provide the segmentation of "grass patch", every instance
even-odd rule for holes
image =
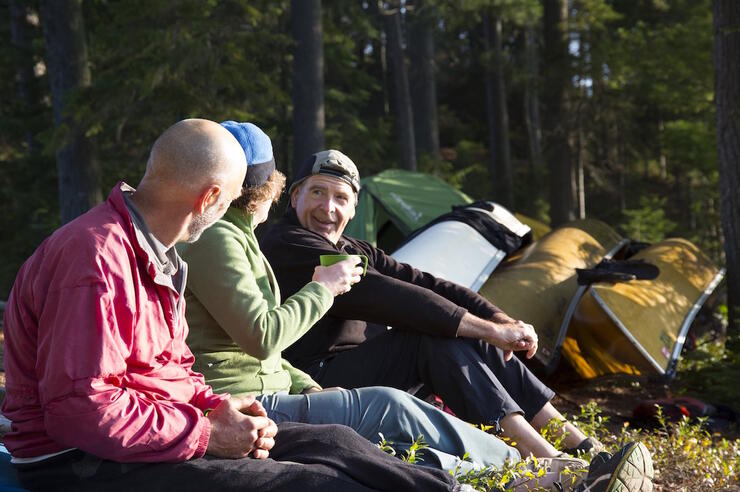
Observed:
[[[635,427],[634,420],[620,417],[614,423],[595,401],[579,405],[575,415],[566,416],[588,435],[598,438],[609,451],[616,451],[630,441],[642,441],[651,453],[655,467],[654,491],[679,492],[707,491],[740,492],[740,432],[736,423],[720,432],[709,433],[706,418],[692,419],[684,417],[679,421],[670,421],[658,406],[654,423],[648,428]],[[723,343],[711,340],[700,341],[698,348],[682,357],[677,379],[670,384],[674,393],[688,394],[712,403],[740,410],[740,355],[725,350]],[[516,463],[508,463],[501,469],[488,468],[475,472],[464,473],[458,470],[456,474],[459,482],[469,484],[478,491],[501,490],[516,480],[529,479],[533,484],[546,472],[541,462],[531,457]],[[562,425],[554,420],[541,431],[542,435],[558,449],[563,449]],[[423,458],[423,451],[426,446],[421,435],[412,453],[405,457],[406,461],[417,462]],[[629,388],[620,398],[625,397],[637,389]],[[588,461],[592,456],[587,454],[580,457]],[[387,451],[393,445],[384,442]],[[609,392],[616,392],[618,388],[612,386]],[[628,384],[639,385],[637,381]],[[576,473],[570,479],[578,478]]]
[[[675,384],[681,393],[690,393],[694,396],[718,404],[726,405],[740,411],[740,357],[740,353],[734,353],[727,350],[723,341],[707,338],[698,341],[697,350],[685,353],[679,361],[678,374]]]
[[[581,407],[581,415],[569,417],[589,435],[597,437],[609,450],[614,451],[632,441],[642,441],[651,452],[656,473],[654,484],[656,491],[740,491],[739,473],[740,469],[740,439],[729,440],[705,431],[703,418],[692,422],[686,416],[680,422],[669,422],[657,406],[657,426],[652,430],[633,428],[626,422],[618,433],[610,432],[605,425],[608,419],[593,401]],[[489,467],[482,470],[463,473],[459,469],[454,472],[459,482],[468,484],[480,491],[505,490],[506,486],[517,480],[527,479],[531,481],[533,490],[549,490],[536,487],[538,477],[542,477],[546,471],[542,463],[535,458],[531,457],[516,463],[507,463],[500,469]],[[423,450],[428,447],[420,436],[414,444],[411,451],[399,453],[399,458],[411,463],[418,463],[423,460]],[[553,421],[541,432],[545,438],[562,435],[561,423]],[[384,451],[397,455],[391,444],[383,439],[379,445]],[[577,481],[580,472],[574,471],[566,480]],[[551,439],[557,449],[562,449],[562,439]],[[586,454],[580,457],[588,461],[593,456]]]
[[[604,426],[594,426],[589,429],[589,423],[596,423],[605,419],[596,405],[582,406],[582,416],[573,419],[590,434],[599,438],[609,449],[614,450],[631,441],[642,441],[651,452],[656,473],[654,483],[657,490],[678,491],[738,490],[738,472],[740,468],[740,439],[729,440],[718,434],[713,435],[706,431],[703,418],[690,421],[688,417],[683,417],[681,421],[671,423],[663,414],[660,407],[656,407],[657,413],[657,426],[652,429],[632,428],[627,421],[618,433],[609,432]]]

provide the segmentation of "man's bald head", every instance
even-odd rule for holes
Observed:
[[[154,143],[149,158],[145,175],[140,186],[155,185],[158,189],[163,185],[169,190],[190,191],[198,191],[204,186],[214,183],[223,186],[235,179],[239,180],[240,187],[246,172],[246,162],[244,153],[236,139],[226,130],[215,122],[201,119],[185,119],[171,126]]]
[[[240,196],[247,169],[245,154],[241,146],[231,133],[215,122],[199,119],[187,119],[179,122],[167,129],[156,141],[152,148],[148,162],[146,172],[133,195],[132,200],[154,234],[166,247],[180,241],[195,241],[202,231],[223,215],[231,202]]]

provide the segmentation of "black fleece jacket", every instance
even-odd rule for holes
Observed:
[[[336,297],[332,308],[309,332],[283,353],[297,367],[305,367],[338,351],[347,350],[357,346],[386,326],[435,336],[455,337],[461,319],[466,312],[488,319],[500,310],[478,294],[457,284],[440,279],[397,261],[369,243],[344,236],[334,245],[322,236],[300,226],[294,209],[290,208],[285,215],[270,227],[260,241],[261,248],[274,270],[283,298],[291,296],[311,280],[315,266],[319,264],[319,255],[342,253],[367,255],[368,259],[367,275],[347,293]]]

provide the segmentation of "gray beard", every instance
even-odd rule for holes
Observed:
[[[219,203],[214,204],[201,214],[193,218],[188,228],[188,238],[183,242],[192,243],[198,240],[204,231],[219,219],[220,217],[217,213]]]

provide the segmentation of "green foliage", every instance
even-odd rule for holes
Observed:
[[[424,459],[420,456],[423,454],[423,450],[429,447],[424,441],[423,435],[419,435],[415,440],[409,447],[405,454],[404,460],[411,464],[414,464]]]
[[[616,433],[610,431],[606,425],[608,419],[601,416],[602,411],[594,401],[580,407],[580,415],[569,418],[588,435],[596,436],[605,446],[607,450],[615,450],[632,441],[641,441],[646,445],[652,456],[656,473],[655,485],[658,490],[679,490],[683,491],[716,490],[726,487],[739,485],[740,457],[740,439],[729,440],[718,434],[712,435],[705,430],[704,426],[706,419],[702,418],[691,421],[685,416],[678,422],[669,422],[663,413],[661,407],[657,406],[656,429],[648,429],[632,428],[627,421]]]
[[[460,466],[452,472],[459,483],[471,485],[477,491],[486,492],[510,489],[513,484],[526,484],[529,490],[551,490],[548,488],[539,487],[538,482],[547,472],[547,465],[533,456],[516,462],[506,461],[502,468],[489,467],[479,470],[473,470],[462,472]],[[567,470],[563,475],[563,479],[569,476],[575,479],[580,473]]]
[[[422,435],[417,436],[413,443],[402,449],[397,453],[394,443],[387,441],[382,433],[379,433],[380,440],[377,446],[385,452],[394,456],[398,456],[401,460],[410,464],[417,464],[422,461],[424,461],[422,457],[423,451],[429,447],[424,440],[424,436]]]
[[[600,430],[603,429],[609,418],[601,415],[601,411],[596,402],[591,401],[584,405],[580,406],[580,415],[573,416],[572,421],[576,425],[587,435],[597,435]]]
[[[77,117],[98,135],[98,150],[105,175],[110,176],[106,189],[121,175],[133,180],[141,175],[151,145],[158,134],[176,120],[189,117],[203,117],[215,120],[234,119],[256,121],[279,143],[284,116],[283,108],[289,107],[290,99],[281,86],[281,79],[286,77],[286,63],[290,49],[290,39],[286,32],[285,2],[210,1],[184,0],[176,1],[136,1],[121,3],[99,2],[88,9],[89,47],[94,83],[79,105]]]
[[[563,432],[563,427],[562,422],[557,419],[553,418],[542,428],[540,430],[540,434],[557,449],[564,449],[564,441],[567,436],[567,432]]]
[[[381,41],[381,19],[373,16],[358,2],[335,1],[322,3],[323,17],[325,65],[330,66],[325,75],[326,135],[326,146],[343,149],[358,164],[363,175],[371,175],[391,167],[395,167],[395,154],[389,144],[393,141],[392,130],[393,117],[372,106],[383,99],[382,82],[376,75],[383,71],[382,62],[377,52]]]
[[[659,238],[670,233],[697,241],[714,259],[721,260],[712,58],[711,0],[571,0],[568,24],[571,51],[567,116],[561,124],[570,132],[573,156],[579,156],[586,172],[586,214],[623,227],[633,238]],[[106,192],[121,178],[135,185],[144,168],[150,146],[161,131],[180,118],[192,117],[255,121],[271,135],[279,168],[289,173],[292,156],[292,128],[290,3],[286,0],[133,0],[125,2],[98,0],[83,3],[92,83],[90,89],[70,95],[71,115],[92,137]],[[541,54],[543,3],[539,0],[407,0],[404,16],[415,15],[415,9],[433,8],[439,20],[434,30],[436,80],[442,159],[420,156],[420,169],[435,173],[477,199],[492,199],[485,97],[485,69],[481,22],[485,13],[501,18],[516,210],[546,221],[549,204],[546,198],[547,169],[532,164],[524,107],[524,86],[540,88],[547,61],[539,59],[538,72],[530,72],[524,48],[524,32],[533,33],[536,50]],[[383,24],[373,2],[322,1],[325,78],[326,145],[348,152],[366,176],[398,165],[393,113],[393,91],[384,50]],[[4,199],[0,208],[0,247],[6,260],[0,269],[0,299],[5,297],[19,264],[57,224],[54,149],[64,130],[54,131],[48,101],[48,81],[45,74],[38,79],[39,101],[32,109],[18,104],[15,75],[19,59],[8,42],[0,46],[0,88],[6,96],[0,103],[0,162],[6,172],[0,179]],[[41,29],[35,29],[31,55],[34,63],[43,62],[44,44]],[[8,5],[0,5],[0,36],[10,40]],[[30,131],[43,153],[31,156],[24,137]],[[540,119],[548,108],[541,106]]]
[[[463,139],[453,148],[444,149],[442,158],[438,160],[421,158],[418,170],[436,175],[450,184],[477,199],[490,199],[490,181],[488,168],[485,162],[487,150],[478,142]]]
[[[474,163],[463,166],[443,159],[435,159],[428,156],[422,156],[419,160],[418,167],[419,171],[431,174],[439,177],[457,189],[462,189],[465,182],[469,180],[471,176],[474,177],[482,175],[487,175],[486,169],[479,163]]]
[[[692,423],[685,415],[680,422],[669,423],[657,405],[657,418],[659,425],[656,431],[646,435],[639,431],[629,431],[626,427],[621,438],[625,441],[642,438],[650,450],[655,464],[657,480],[666,490],[716,490],[733,485],[738,486],[738,474],[740,470],[740,440],[730,441],[720,437],[711,435],[703,428],[704,418]]]
[[[676,224],[670,220],[666,218],[664,209],[666,203],[666,199],[662,197],[641,197],[640,202],[640,208],[632,209],[623,211],[626,220],[620,225],[626,237],[639,241],[652,243],[657,242],[663,239],[675,228]]]
[[[49,128],[52,116],[49,101],[40,100],[27,104],[21,99],[17,69],[20,62],[35,64],[43,59],[42,31],[38,28],[31,29],[30,52],[21,53],[8,42],[0,43],[0,91],[4,96],[0,102],[0,183],[0,255],[0,300],[7,299],[13,281],[21,264],[47,235],[59,225],[56,171],[53,147],[47,152],[41,152],[52,137]],[[0,18],[6,22],[0,22],[0,39],[11,40],[8,4],[0,4]],[[34,89],[48,86],[48,79],[41,75],[35,82]]]
[[[725,341],[708,335],[697,340],[697,349],[686,353],[679,359],[677,384],[684,391],[716,403],[723,404],[735,409],[740,408],[740,387],[736,384],[740,377],[740,353],[729,350]]]
[[[538,490],[537,483],[547,472],[547,464],[532,456],[517,462],[506,461],[500,469],[492,466],[479,469],[470,469],[461,462],[469,461],[467,453],[461,459],[455,470],[450,470],[459,483],[471,485],[475,490],[484,491],[505,490],[514,482],[521,483],[525,482],[534,490]],[[422,436],[418,436],[412,445],[406,450],[396,451],[393,443],[386,441],[381,432],[378,447],[385,452],[393,456],[398,456],[401,460],[413,464],[423,460],[418,454],[429,446],[424,441]],[[564,474],[571,476],[575,480],[581,471],[568,471]]]
[[[740,439],[727,439],[718,434],[712,435],[705,430],[706,419],[689,420],[686,416],[679,422],[668,422],[661,408],[657,407],[656,427],[652,429],[632,428],[627,421],[615,432],[610,430],[609,421],[595,401],[580,407],[580,414],[567,418],[588,435],[596,437],[604,444],[607,451],[615,451],[631,441],[642,441],[651,452],[656,475],[654,482],[656,490],[692,491],[729,490],[740,485]],[[470,484],[477,491],[504,490],[514,484],[526,483],[532,490],[549,490],[538,486],[538,481],[547,473],[547,463],[530,456],[517,462],[508,461],[499,469],[492,467],[470,471],[461,464],[452,472],[460,483]],[[562,449],[563,421],[552,420],[540,433],[558,448]],[[569,470],[560,478],[573,484],[581,480],[586,470]],[[381,436],[380,448],[395,456],[396,450]],[[593,453],[586,453],[580,457],[589,461]],[[465,455],[463,461],[469,460]]]
[[[382,433],[379,433],[380,440],[377,445],[381,450],[393,456],[396,456],[396,452],[391,443],[387,441]]]

